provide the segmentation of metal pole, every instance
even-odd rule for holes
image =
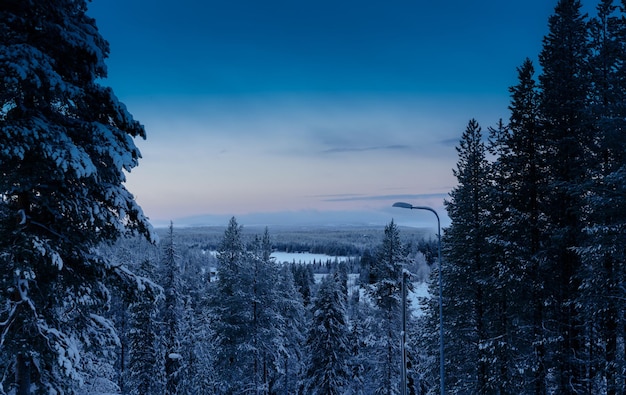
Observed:
[[[407,395],[407,381],[406,340],[406,291],[405,278],[404,265],[402,269],[401,287],[402,297],[402,322],[401,343],[402,365],[401,390],[401,395]]]
[[[440,327],[440,391],[441,395],[445,395],[445,372],[444,343],[444,336],[443,313],[443,290],[442,271],[441,248],[441,229],[440,220],[438,214],[433,210],[437,218],[438,224],[438,255],[439,277],[439,305]]]
[[[398,207],[402,208],[424,210],[432,212],[437,217],[438,231],[438,247],[439,287],[439,305],[440,327],[440,394],[445,395],[445,371],[444,338],[443,302],[443,289],[442,270],[441,247],[441,228],[440,217],[434,209],[426,206],[414,206],[408,203],[402,202],[393,203],[393,207]]]

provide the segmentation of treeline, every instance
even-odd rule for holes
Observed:
[[[290,252],[307,252],[332,256],[353,257],[362,255],[365,251],[374,249],[383,240],[379,227],[342,227],[333,228],[325,227],[319,228],[280,227],[272,230],[273,251]],[[211,226],[208,227],[178,228],[176,233],[180,243],[181,247],[209,251],[216,251],[221,241],[225,226]],[[413,228],[402,228],[401,240],[415,251],[426,251],[429,247],[425,246],[425,237],[429,237],[429,230]],[[243,231],[243,238],[251,238],[264,230],[258,227],[246,227]],[[158,229],[157,232],[163,237],[167,237],[167,229]]]
[[[534,64],[528,59],[518,68],[518,83],[511,88],[510,119],[490,129],[486,137],[477,121],[471,119],[457,147],[459,158],[455,173],[458,182],[445,205],[452,222],[444,237],[444,277],[445,381],[449,393],[498,394],[623,394],[626,387],[625,319],[626,287],[626,69],[626,16],[623,4],[608,0],[599,1],[596,17],[583,16],[579,0],[560,0],[548,22],[549,30],[538,58],[541,72],[536,78]],[[422,339],[437,340],[438,307],[431,304]],[[438,342],[423,344],[431,360],[439,357]],[[438,367],[433,363],[427,381],[439,384]]]
[[[308,243],[291,242],[275,243],[275,247],[277,251],[294,252],[307,252],[317,254],[324,254],[332,256],[354,256],[359,255],[362,251],[357,247],[348,243],[343,243],[335,241],[321,244],[317,243],[312,244]]]

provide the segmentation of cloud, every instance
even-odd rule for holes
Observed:
[[[381,151],[388,151],[409,150],[412,148],[408,145],[397,144],[395,145],[380,146],[368,147],[340,147],[328,149],[321,151],[321,153],[330,154],[338,153],[355,152]]]
[[[339,195],[326,195],[317,196],[322,198],[323,201],[332,202],[370,201],[401,200],[410,200],[414,201],[436,199],[443,199],[447,197],[448,193],[434,193],[432,194],[399,194],[377,195],[357,195],[359,194],[351,195],[347,194]]]

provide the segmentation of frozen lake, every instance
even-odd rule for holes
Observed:
[[[291,263],[312,264],[313,262],[318,263],[325,263],[329,260],[333,262],[336,260],[339,262],[345,261],[349,259],[349,257],[341,256],[332,256],[324,254],[308,253],[310,252],[295,253],[276,251],[271,254],[271,257],[273,257],[277,263]],[[217,251],[211,250],[213,251],[203,251],[203,253],[208,253],[214,256],[217,256]]]

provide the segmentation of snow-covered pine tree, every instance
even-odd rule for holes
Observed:
[[[546,275],[539,264],[540,240],[545,224],[541,224],[540,201],[539,192],[546,183],[544,168],[540,162],[541,144],[541,120],[538,106],[539,94],[534,77],[534,67],[530,59],[526,59],[518,69],[518,84],[511,88],[510,121],[508,125],[490,129],[490,151],[496,161],[490,165],[493,182],[490,197],[492,207],[490,211],[491,223],[489,239],[489,247],[494,263],[491,285],[495,293],[491,305],[498,305],[498,313],[487,323],[492,329],[492,359],[499,365],[492,376],[494,390],[505,393],[534,388],[535,393],[545,392],[546,369],[544,343],[545,335],[542,329],[543,306]]]
[[[163,293],[143,292],[134,303],[130,304],[129,311],[130,320],[128,333],[129,357],[125,376],[126,382],[123,392],[132,395],[148,395],[160,393],[164,393],[164,361],[162,357],[162,346],[160,337],[158,308],[159,302],[163,297]],[[137,274],[149,278],[154,275],[156,267],[147,257],[137,270]]]
[[[490,225],[488,221],[490,184],[489,169],[481,127],[473,118],[468,124],[457,147],[459,158],[456,168],[453,172],[459,183],[450,194],[450,199],[445,201],[446,210],[452,222],[443,237],[443,253],[445,260],[443,267],[443,295],[446,295],[444,306],[446,359],[446,385],[460,392],[477,393],[487,393],[491,391],[489,387],[490,371],[485,355],[484,343],[488,338],[488,327],[491,290],[488,280],[493,273],[490,266],[491,258],[486,239]]]
[[[312,321],[307,340],[307,346],[309,354],[309,358],[304,389],[304,393],[314,395],[336,395],[345,394],[350,382],[352,375],[349,363],[351,357],[348,342],[348,326],[346,312],[346,297],[342,289],[339,276],[335,274],[324,277],[312,306]]]
[[[546,273],[550,273],[551,283],[549,294],[545,299],[543,327],[551,334],[546,358],[551,370],[551,388],[557,393],[572,393],[585,390],[589,382],[585,365],[589,354],[581,306],[576,301],[580,292],[581,278],[581,261],[575,249],[582,241],[586,207],[585,197],[590,186],[591,169],[596,167],[593,145],[597,142],[589,109],[590,85],[589,61],[590,53],[587,28],[588,18],[582,13],[580,0],[559,0],[548,23],[549,33],[544,39],[543,46],[539,59],[543,72],[539,77],[541,91],[539,105],[543,126],[541,135],[543,144],[542,159],[549,182],[540,191],[543,214],[549,227],[541,239],[545,246],[542,253],[545,258]]]
[[[591,392],[598,393],[606,387],[606,395],[615,395],[624,389],[626,362],[621,344],[625,335],[626,291],[623,286],[626,269],[626,143],[624,132],[626,128],[626,17],[623,3],[611,0],[601,0],[597,7],[597,14],[590,22],[591,57],[589,62],[592,78],[591,102],[590,106],[598,144],[594,147],[597,164],[592,170],[593,183],[586,198],[589,225],[585,230],[585,239],[578,251],[582,260],[582,283],[578,303],[586,308],[582,312],[588,324],[584,326],[588,332],[590,351],[587,386]]]
[[[294,277],[294,281],[297,289],[302,296],[304,307],[307,309],[311,302],[312,287],[314,283],[313,266],[309,264],[308,265],[298,264],[292,263],[291,268]]]
[[[231,393],[234,385],[241,389],[245,383],[237,383],[244,375],[249,376],[249,372],[243,368],[251,366],[244,362],[250,359],[249,354],[240,352],[239,345],[246,334],[247,324],[250,319],[250,310],[245,297],[240,276],[243,274],[248,275],[251,269],[247,266],[245,245],[243,239],[243,227],[239,225],[234,217],[232,217],[225,231],[217,252],[218,266],[218,277],[214,294],[210,295],[211,301],[211,324],[215,331],[213,341],[216,347],[215,365],[217,393]],[[249,377],[245,379],[247,385],[250,381]]]
[[[373,371],[370,367],[371,362],[367,352],[369,343],[375,335],[368,326],[372,323],[367,318],[374,314],[372,312],[373,306],[369,303],[362,301],[360,289],[356,289],[349,297],[347,310],[349,331],[348,336],[348,344],[350,356],[349,365],[351,373],[348,393],[355,395],[364,395],[368,393],[369,383],[372,379],[371,375],[366,375],[366,371]]]
[[[265,394],[288,391],[287,388],[295,388],[299,371],[297,367],[302,326],[302,310],[301,299],[292,295],[295,290],[291,277],[287,278],[288,283],[282,284],[279,269],[271,255],[272,247],[268,229],[261,237],[256,237],[246,248],[242,236],[242,229],[233,217],[226,230],[218,251],[219,271],[215,292],[211,297],[212,323],[217,353],[215,357],[219,393]],[[285,377],[288,368],[292,368],[291,377]]]
[[[210,339],[214,336],[208,318],[208,306],[207,299],[210,292],[210,272],[207,259],[211,255],[194,249],[184,249],[180,252],[182,256],[181,293],[183,308],[180,327],[181,336],[180,343],[182,355],[182,363],[178,388],[180,394],[210,395],[215,393],[214,386],[213,357],[214,353],[213,344]]]
[[[170,395],[174,395],[178,393],[178,387],[180,376],[182,354],[180,346],[180,322],[182,314],[182,308],[180,290],[181,286],[180,281],[180,259],[177,253],[174,238],[174,230],[173,223],[170,223],[168,234],[163,247],[163,252],[160,284],[163,288],[164,294],[161,320],[163,325],[162,332],[162,339],[164,356],[163,356],[165,371],[165,394]]]
[[[377,315],[371,323],[372,330],[377,331],[378,337],[371,345],[371,357],[374,362],[374,373],[378,380],[375,391],[379,394],[391,395],[400,393],[399,387],[401,375],[401,366],[402,362],[400,348],[402,327],[401,322],[402,311],[401,294],[401,284],[404,266],[407,260],[407,251],[401,241],[398,227],[393,220],[385,227],[383,240],[375,255],[375,259],[370,268],[370,277],[373,281],[366,289],[376,307]]]
[[[276,264],[271,256],[272,246],[269,231],[266,227],[263,236],[255,238],[248,252],[248,257],[252,271],[249,284],[243,284],[245,292],[249,293],[249,304],[252,308],[252,314],[249,331],[250,339],[248,344],[244,346],[254,357],[251,369],[255,394],[267,394],[275,392],[274,386],[280,385],[282,376],[278,374],[277,368],[283,364],[282,339],[283,318],[279,310],[280,297],[278,293],[279,273]]]
[[[0,214],[0,284],[2,306],[0,310],[0,363],[3,373],[1,387],[3,392],[27,393],[72,393],[83,378],[81,372],[87,348],[96,349],[117,340],[113,325],[101,315],[110,298],[108,285],[112,282],[127,282],[128,289],[136,286],[131,274],[123,266],[113,265],[98,253],[98,245],[115,240],[130,229],[151,237],[150,225],[124,184],[125,174],[137,165],[140,153],[133,141],[134,137],[145,137],[144,129],[117,99],[110,88],[98,84],[106,75],[105,59],[108,54],[108,45],[98,32],[94,20],[86,15],[87,4],[85,0],[6,0],[0,4]]]
[[[154,280],[154,272],[146,272],[145,264],[149,267],[158,260],[158,249],[155,243],[151,242],[140,236],[124,237],[114,244],[101,248],[101,253],[109,257],[112,262],[122,262],[134,273],[138,275],[144,285],[136,288],[124,288],[120,289],[114,288],[110,307],[106,316],[112,320],[118,333],[119,341],[115,348],[115,357],[101,362],[97,369],[101,371],[103,362],[113,365],[114,371],[114,380],[122,394],[128,393],[128,380],[130,373],[128,366],[130,359],[130,332],[134,324],[133,304],[143,302],[146,298],[153,299],[157,295],[162,294],[162,289]],[[97,394],[110,391],[97,390],[92,381],[96,380],[102,383],[104,378],[96,371],[90,375],[94,378],[86,380],[85,386],[93,388],[91,393]]]
[[[302,297],[296,288],[291,268],[287,265],[283,265],[279,270],[279,279],[276,289],[277,296],[276,307],[280,318],[279,323],[280,337],[275,345],[282,362],[277,368],[278,372],[277,377],[278,382],[274,384],[275,392],[286,395],[296,393],[302,376],[304,354],[305,335],[307,322]]]

